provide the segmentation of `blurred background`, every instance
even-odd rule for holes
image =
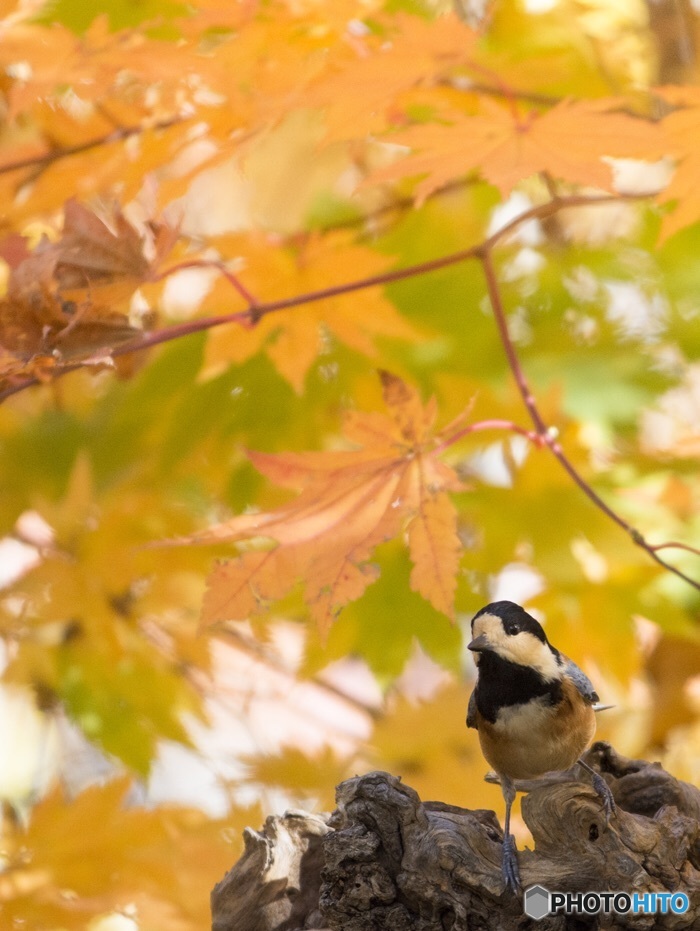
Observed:
[[[209,890],[240,855],[242,829],[290,806],[331,811],[337,782],[373,768],[395,773],[427,799],[503,813],[500,789],[484,782],[487,765],[464,721],[475,670],[467,648],[472,614],[492,599],[518,600],[542,621],[551,641],[583,667],[610,710],[598,716],[598,735],[627,755],[657,760],[680,779],[700,783],[700,599],[695,586],[657,563],[577,487],[550,453],[509,429],[469,433],[441,454],[464,484],[454,495],[461,557],[452,619],[413,590],[404,530],[371,554],[379,577],[323,631],[311,620],[303,585],[247,617],[201,626],[201,609],[214,559],[235,559],[234,544],[159,546],[242,514],[275,509],[295,496],[256,471],[247,454],[354,449],[342,430],[348,411],[384,411],[378,368],[395,372],[436,407],[439,429],[470,407],[470,419],[531,428],[495,327],[481,265],[475,260],[272,313],[257,323],[198,328],[197,320],[245,311],[249,302],[285,299],[467,250],[552,194],[598,191],[539,173],[507,190],[467,166],[417,204],[414,179],[384,180],[401,151],[389,131],[457,107],[471,119],[487,99],[534,114],[570,97],[609,104],[667,129],[662,145],[645,159],[608,159],[615,191],[646,195],[564,210],[517,227],[495,251],[500,294],[517,354],[543,415],[582,477],[620,517],[655,544],[681,543],[656,552],[693,579],[700,580],[700,362],[700,208],[678,165],[692,171],[698,116],[698,16],[691,2],[496,0],[490,3],[368,2],[105,2],[0,2],[1,197],[0,414],[0,797],[3,802],[0,901],[3,928],[107,930],[202,928],[207,923]],[[141,335],[179,325],[178,336],[140,352],[112,352]],[[560,141],[566,160],[585,142],[573,123]]]

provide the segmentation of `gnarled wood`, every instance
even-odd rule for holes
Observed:
[[[335,931],[509,931],[527,926],[521,899],[505,893],[500,873],[502,831],[493,811],[471,811],[437,802],[421,802],[415,791],[390,774],[375,772],[343,782],[337,789],[337,809],[329,819],[296,812],[268,820],[262,834],[246,831],[246,852],[212,894],[213,931],[282,931],[326,927]],[[523,816],[535,840],[535,851],[520,851],[519,860],[524,887],[538,883],[553,891],[686,892],[692,907],[686,915],[614,916],[593,927],[700,931],[700,790],[669,775],[659,765],[623,758],[607,744],[598,743],[588,752],[587,761],[607,777],[619,809],[607,825],[598,798],[589,784],[573,773],[565,780],[558,774],[532,785],[523,803]],[[584,927],[559,915],[536,923],[541,931]]]
[[[241,858],[214,888],[211,895],[212,931],[292,931],[297,928],[323,928],[324,923],[319,914],[319,894],[323,864],[322,838],[331,830],[327,824],[328,816],[288,810],[283,816],[269,816],[261,833],[247,827],[244,832],[245,849]]]

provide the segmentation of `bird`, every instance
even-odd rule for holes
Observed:
[[[505,600],[490,603],[476,613],[471,624],[472,640],[468,645],[477,665],[477,680],[468,705],[466,726],[477,730],[482,753],[498,776],[506,805],[502,859],[502,873],[506,889],[517,895],[520,885],[515,839],[510,832],[510,814],[516,791],[513,780],[535,779],[550,771],[569,770],[576,762],[592,775],[593,788],[601,798],[607,823],[616,808],[612,793],[605,780],[580,757],[592,740],[596,729],[595,712],[611,706],[602,706],[590,680],[576,664],[550,644],[540,623],[518,604]]]

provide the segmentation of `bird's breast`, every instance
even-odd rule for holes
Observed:
[[[561,701],[554,705],[544,697],[534,699],[525,703],[505,705],[499,709],[494,722],[483,719],[478,722],[478,732],[483,753],[490,765],[498,772],[515,779],[537,778],[547,771],[567,769],[573,765],[593,739],[595,731],[595,717],[592,708],[583,701],[575,689],[564,687]]]

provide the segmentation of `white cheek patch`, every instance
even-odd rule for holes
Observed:
[[[515,635],[506,634],[501,619],[491,614],[485,614],[477,618],[473,627],[473,636],[485,635],[495,652],[505,660],[534,669],[547,681],[561,678],[562,672],[556,657],[546,643],[542,643],[535,635],[527,631],[523,631]]]

